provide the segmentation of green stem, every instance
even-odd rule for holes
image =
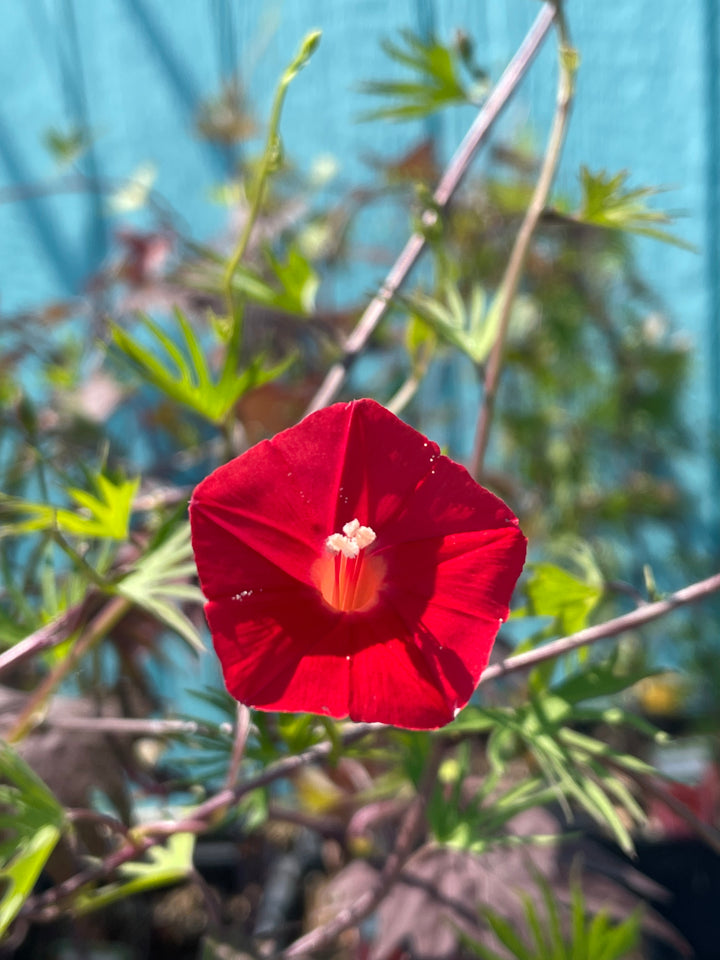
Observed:
[[[302,42],[298,53],[283,74],[276,90],[269,121],[267,138],[256,181],[253,186],[250,207],[240,238],[227,264],[224,276],[224,289],[232,328],[226,358],[226,365],[234,361],[241,343],[243,315],[241,304],[237,303],[233,294],[233,280],[238,267],[246,252],[253,228],[257,220],[264,197],[265,188],[270,175],[276,167],[280,153],[279,127],[282,110],[288,87],[296,75],[307,63],[319,43],[321,32],[316,30],[308,33]]]
[[[87,562],[83,556],[76,551],[60,532],[56,527],[52,531],[52,538],[57,544],[80,570],[87,576],[88,580],[96,586],[103,590],[108,590],[108,583],[105,578],[101,575]]]
[[[519,231],[497,296],[501,307],[497,335],[485,372],[482,404],[478,418],[474,447],[468,469],[472,476],[479,480],[482,474],[502,366],[505,346],[513,304],[523,272],[531,241],[545,208],[559,162],[566,133],[574,90],[574,75],[578,59],[570,45],[561,0],[555,0],[555,20],[558,33],[559,69],[556,110],[539,177]]]

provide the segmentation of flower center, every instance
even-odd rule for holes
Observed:
[[[376,533],[369,527],[360,525],[359,520],[355,519],[344,525],[342,534],[334,533],[325,540],[326,553],[313,565],[313,578],[325,602],[338,611],[348,612],[370,609],[377,601],[385,570],[385,565],[381,558],[367,555],[364,550],[376,540]]]

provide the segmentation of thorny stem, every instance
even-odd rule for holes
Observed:
[[[523,272],[531,241],[545,208],[559,162],[566,134],[574,88],[575,55],[570,45],[560,0],[556,0],[555,17],[558,32],[559,70],[556,109],[540,173],[529,205],[526,211],[513,248],[497,295],[501,300],[497,336],[486,367],[483,388],[483,398],[478,419],[474,445],[468,469],[474,478],[481,480],[503,360],[504,350],[514,301]]]
[[[82,657],[117,624],[133,605],[130,601],[122,597],[113,597],[95,617],[86,630],[74,644],[68,654],[45,678],[33,692],[7,736],[8,742],[13,743],[23,738],[38,721],[41,712],[48,698],[73,669]]]
[[[280,960],[289,960],[305,956],[311,957],[316,956],[330,946],[345,931],[354,927],[375,910],[396,881],[407,860],[412,853],[424,823],[426,807],[436,780],[443,753],[443,742],[439,739],[433,742],[425,770],[416,795],[407,810],[400,824],[395,844],[386,861],[375,886],[357,898],[352,905],[342,910],[325,925],[317,928],[300,938],[279,954]]]
[[[531,64],[552,24],[556,11],[554,4],[546,1],[520,47],[495,86],[450,162],[433,196],[432,209],[426,211],[422,219],[425,227],[432,227],[448,204],[463,178],[475,153],[485,139]],[[426,244],[425,233],[415,232],[410,237],[379,290],[362,315],[355,328],[345,342],[343,359],[332,366],[307,409],[306,414],[317,411],[332,402],[339,391],[350,369],[387,311],[393,297],[408,277]]]

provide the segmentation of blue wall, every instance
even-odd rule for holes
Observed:
[[[231,171],[233,156],[196,138],[192,129],[200,101],[215,93],[237,64],[258,119],[266,116],[276,79],[304,33],[313,26],[323,28],[323,41],[311,65],[290,88],[283,130],[288,152],[305,167],[320,153],[332,153],[341,161],[341,182],[354,185],[370,176],[361,159],[371,153],[399,154],[421,133],[419,125],[354,124],[353,118],[366,104],[356,88],[358,81],[389,73],[377,41],[401,27],[435,30],[445,40],[460,25],[475,37],[479,61],[497,77],[539,9],[536,0],[296,0],[253,2],[238,0],[27,0],[4,3],[0,64],[0,303],[6,313],[79,291],[106,257],[115,219],[100,192],[44,193],[18,200],[18,185],[48,185],[58,172],[41,139],[49,128],[89,127],[96,139],[81,163],[83,173],[100,180],[126,177],[147,161],[158,169],[156,188],[200,239],[209,239],[223,227],[224,211],[208,201],[209,192]],[[662,296],[675,325],[698,348],[688,408],[688,426],[703,445],[702,458],[691,465],[696,486],[710,517],[718,494],[718,476],[707,443],[720,411],[718,316],[720,308],[717,268],[720,251],[720,151],[718,65],[718,0],[632,0],[610,5],[569,0],[567,10],[572,33],[582,58],[575,111],[557,189],[573,193],[581,163],[613,171],[630,168],[635,184],[667,185],[674,189],[659,202],[684,214],[677,231],[700,250],[697,255],[653,242],[637,242],[637,253],[645,278]],[[555,70],[553,44],[550,40],[501,125],[500,134],[529,130],[541,147],[553,109]],[[432,124],[446,156],[458,143],[473,113],[462,107]],[[400,247],[406,226],[403,217],[367,223],[390,253]],[[323,294],[328,299],[353,299],[380,277],[379,267]],[[469,425],[474,413],[470,404],[464,414]]]

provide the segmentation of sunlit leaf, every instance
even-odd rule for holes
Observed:
[[[232,285],[234,294],[239,298],[271,309],[298,316],[309,316],[314,310],[316,294],[319,286],[319,276],[310,262],[303,254],[298,243],[288,245],[284,259],[275,255],[268,247],[263,251],[267,269],[263,274],[255,268],[243,263],[238,264],[233,272]],[[184,280],[192,287],[220,297],[224,295],[225,271],[225,261],[202,250],[203,256],[185,269]]]
[[[63,809],[44,784],[8,744],[0,742],[0,820],[0,935],[1,938],[31,892],[43,868],[59,839],[65,822]]]
[[[135,603],[183,637],[197,651],[202,653],[205,649],[198,629],[180,608],[183,603],[202,604],[204,599],[199,587],[187,580],[196,573],[190,541],[189,525],[185,522],[172,535],[141,557],[131,572],[116,584],[116,591]]]
[[[447,730],[489,732],[486,753],[490,771],[486,778],[489,793],[506,773],[510,763],[522,757],[532,757],[532,765],[542,774],[539,782],[533,782],[530,792],[512,787],[505,798],[494,797],[492,806],[484,811],[486,817],[480,821],[480,836],[507,821],[509,812],[513,817],[523,809],[556,800],[564,804],[567,814],[571,813],[570,800],[585,809],[598,823],[610,831],[620,846],[628,853],[634,848],[626,822],[644,823],[644,813],[618,777],[618,769],[634,773],[650,773],[653,769],[637,758],[614,749],[594,738],[573,729],[572,723],[603,723],[607,711],[580,707],[552,690],[531,696],[527,703],[513,707],[485,709],[467,708]],[[476,813],[472,804],[465,804],[465,819]],[[589,699],[596,695],[594,684],[586,687]],[[577,686],[573,692],[579,696],[582,690]]]
[[[462,940],[471,953],[486,960],[619,960],[634,953],[640,940],[642,911],[638,909],[622,921],[612,921],[604,909],[594,914],[589,912],[580,883],[576,878],[571,882],[569,910],[562,907],[546,877],[535,871],[533,875],[538,890],[534,894],[526,890],[517,890],[523,906],[525,930],[507,920],[498,912],[486,906],[481,909],[481,915],[498,943],[506,952],[499,954],[485,941],[481,942],[463,935]],[[564,917],[569,914],[569,923],[564,923]]]
[[[603,583],[594,581],[589,582],[581,580],[554,564],[548,563],[537,563],[532,565],[530,578],[526,582],[525,590],[530,601],[532,613],[539,616],[549,616],[554,618],[558,630],[567,635],[577,632],[586,626],[589,615],[597,605],[604,592]]]
[[[553,688],[555,694],[572,703],[599,697],[610,697],[627,689],[648,675],[648,670],[644,667],[622,670],[616,656],[612,656],[607,661],[590,663],[585,669],[575,672]]]
[[[145,862],[132,861],[121,866],[118,871],[122,879],[93,889],[84,891],[76,898],[74,906],[78,914],[86,914],[136,894],[147,892],[186,880],[193,873],[193,856],[195,836],[189,833],[175,833],[169,837],[165,844],[151,847],[144,855]]]
[[[153,339],[153,351],[147,348],[118,325],[111,325],[113,340],[145,380],[159,389],[174,401],[188,407],[215,424],[221,423],[240,398],[249,391],[280,376],[295,358],[291,357],[269,368],[265,368],[263,356],[255,357],[243,371],[235,371],[231,364],[226,364],[218,378],[211,372],[202,347],[190,322],[178,308],[174,313],[184,341],[184,350],[148,316],[140,317]],[[161,361],[156,354],[158,347],[166,354]]]
[[[581,205],[576,217],[581,222],[649,237],[689,250],[695,248],[663,227],[673,223],[673,217],[663,211],[653,210],[646,202],[663,191],[652,187],[626,188],[629,171],[621,171],[613,176],[603,171],[592,173],[583,165],[580,176],[582,193]]]
[[[482,72],[470,65],[466,49],[458,50],[441,44],[434,38],[424,40],[410,30],[401,32],[401,43],[386,41],[382,44],[384,51],[391,60],[410,71],[416,79],[371,81],[363,83],[360,88],[365,93],[387,99],[388,104],[362,114],[361,120],[384,119],[398,121],[421,118],[452,104],[479,104],[487,89],[487,78]],[[471,76],[467,83],[461,79],[461,65],[470,70]]]
[[[55,529],[75,536],[105,538],[124,540],[127,536],[132,503],[139,485],[139,479],[115,481],[103,473],[90,474],[90,479],[95,488],[94,492],[71,487],[65,491],[69,499],[75,503],[77,511],[45,504],[32,502],[0,494],[0,520],[21,516],[27,519],[13,520],[0,524],[0,537],[38,531]]]
[[[399,302],[408,310],[412,318],[425,324],[444,342],[456,347],[466,354],[477,364],[482,364],[487,358],[495,342],[498,330],[499,312],[497,301],[486,309],[486,294],[479,285],[474,284],[466,301],[455,283],[447,282],[443,287],[440,298],[420,293],[398,298]]]

